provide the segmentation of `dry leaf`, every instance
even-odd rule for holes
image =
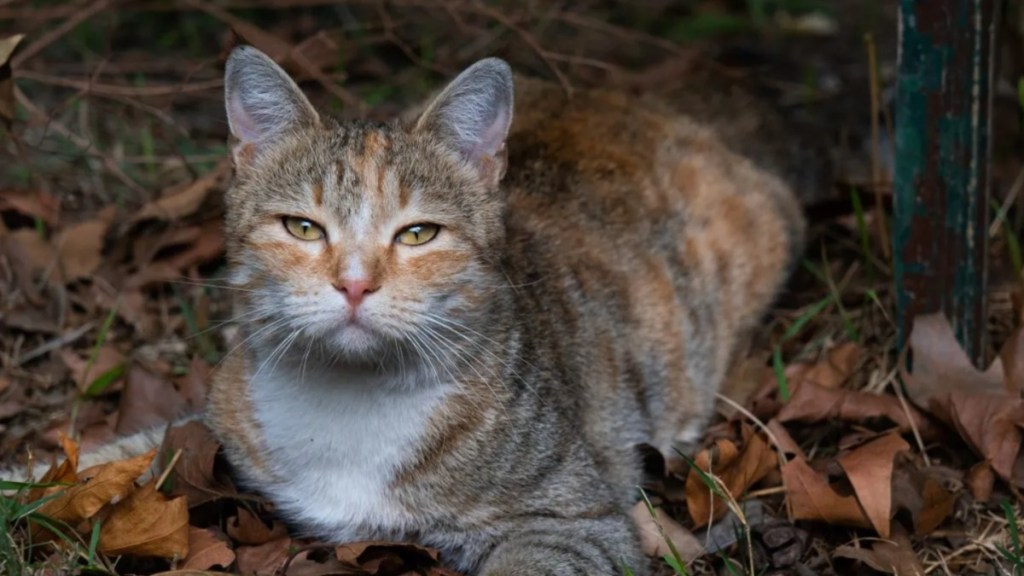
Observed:
[[[671,541],[678,551],[682,559],[688,563],[704,555],[704,548],[693,534],[665,513],[659,508],[654,509],[655,514],[653,518],[644,502],[638,502],[632,509],[631,513],[634,523],[638,529],[643,551],[647,556],[660,558],[671,552],[665,537]],[[660,531],[664,529],[664,537]]]
[[[895,455],[911,448],[898,434],[889,434],[863,445],[839,458],[839,462],[853,487],[862,509],[880,536],[889,538],[892,496],[892,478]]]
[[[731,495],[738,498],[751,486],[760,480],[778,465],[777,457],[760,435],[755,433],[749,425],[741,423],[742,449],[738,449],[734,443],[725,439],[717,441],[713,447],[701,451],[694,460],[695,465],[705,472],[714,474],[722,481]],[[726,503],[712,493],[709,488],[695,471],[689,471],[686,482],[686,495],[688,511],[697,528],[724,516],[728,509]]]
[[[183,497],[168,497],[156,489],[156,478],[130,493],[128,497],[114,505],[112,512],[102,522],[100,530],[99,549],[106,554],[169,558],[185,558],[189,551],[188,505]]]
[[[25,36],[21,34],[11,36],[0,39],[0,116],[9,121],[16,119],[16,112],[14,92],[14,86],[10,58],[18,45]]]
[[[827,388],[840,388],[849,377],[853,371],[862,354],[862,350],[856,343],[844,343],[830,349],[823,359],[813,365],[802,375],[802,379],[813,382],[818,385]]]
[[[52,519],[74,525],[92,517],[111,501],[123,498],[130,492],[135,482],[149,467],[156,453],[155,449],[140,456],[99,465],[83,471],[78,474],[79,483],[61,492],[53,499],[40,506],[39,512]]]
[[[804,458],[798,456],[788,461],[782,468],[783,481],[786,488],[787,500],[794,520],[819,520],[838,525],[862,527],[866,528],[871,527],[871,523],[860,506],[852,490],[838,483],[830,484],[828,478],[812,469]]]
[[[420,571],[426,568],[437,568],[439,555],[437,550],[410,543],[379,542],[369,541],[345,544],[335,548],[335,556],[340,562],[353,566],[358,566],[365,574],[373,576],[384,576],[394,574],[404,574],[414,570]]]
[[[914,403],[923,408],[932,411],[932,401],[952,392],[967,391],[978,394],[989,393],[1006,396],[1002,363],[998,358],[984,373],[976,369],[958,343],[948,321],[942,313],[916,316],[909,339],[909,346],[913,351],[913,373],[906,373],[904,361],[899,362],[900,369],[908,396]]]
[[[915,425],[923,438],[934,438],[938,433],[936,426],[915,407],[907,405],[907,411],[895,396],[886,394],[876,394],[852,390],[827,388],[805,379],[795,389],[789,401],[782,407],[777,416],[779,422],[797,422],[814,423],[836,419],[859,423],[869,420],[884,417],[898,426],[901,432],[909,432]]]
[[[113,219],[114,211],[112,207],[101,213],[99,218],[73,225],[62,232],[55,239],[64,280],[68,282],[90,277],[102,262],[102,253],[105,236]]]
[[[142,366],[134,365],[128,372],[121,401],[116,431],[120,435],[128,434],[144,429],[169,423],[185,413],[189,407],[178,391],[169,380],[152,372]]]
[[[982,461],[972,467],[968,472],[965,479],[965,483],[975,501],[982,503],[986,503],[990,500],[994,486],[995,477],[992,469],[987,461]]]
[[[159,198],[144,205],[131,219],[131,223],[137,222],[148,219],[173,220],[180,219],[193,214],[199,209],[208,195],[219,183],[222,178],[230,172],[230,163],[223,159],[212,171],[192,182],[173,187],[163,192]]]
[[[196,570],[205,570],[217,566],[227,569],[235,560],[235,552],[230,548],[227,538],[218,528],[198,528],[189,526],[188,531],[188,554],[183,563],[182,568]]]
[[[180,448],[182,455],[168,476],[168,483],[172,494],[185,496],[191,508],[234,492],[216,481],[214,477],[215,458],[220,446],[210,430],[199,421],[191,421],[169,428],[159,452],[170,459]],[[263,542],[241,541],[246,544],[265,543],[269,538]]]
[[[859,561],[879,571],[898,576],[925,576],[925,570],[914,551],[910,541],[903,535],[894,536],[895,542],[885,541],[872,541],[870,549],[851,546],[841,546],[832,552],[834,557],[848,558]]]
[[[249,576],[273,576],[287,559],[293,541],[288,537],[283,537],[258,546],[241,546],[236,549],[237,572]]]
[[[61,359],[71,372],[71,376],[80,392],[85,392],[96,379],[117,367],[125,363],[125,358],[113,345],[105,344],[99,348],[95,361],[90,367],[87,356],[92,354],[91,349],[86,357],[81,356],[70,350],[64,348],[58,352]],[[104,393],[120,390],[123,377],[119,377],[104,389]]]
[[[0,211],[12,210],[30,218],[42,220],[45,224],[52,227],[58,225],[60,210],[60,202],[51,194],[42,190],[8,189],[0,191]]]
[[[227,523],[227,531],[233,540],[246,545],[260,545],[287,536],[287,528],[280,522],[272,519],[270,526],[263,520],[240,506],[237,516],[229,519]]]

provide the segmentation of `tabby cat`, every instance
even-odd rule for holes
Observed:
[[[236,178],[226,197],[228,253],[244,342],[217,372],[205,416],[242,483],[265,494],[298,530],[335,542],[370,539],[410,540],[442,550],[442,560],[457,570],[489,576],[621,574],[625,564],[637,575],[648,572],[628,510],[637,497],[642,470],[637,445],[648,444],[667,454],[694,447],[713,412],[714,397],[744,337],[767,309],[801,248],[804,224],[793,190],[781,178],[732,151],[708,128],[655,102],[609,91],[576,91],[570,99],[558,85],[513,76],[506,62],[491,57],[470,66],[410,120],[338,122],[318,113],[281,67],[252,47],[238,47],[227,61],[225,86]]]

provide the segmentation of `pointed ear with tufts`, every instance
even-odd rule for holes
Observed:
[[[461,154],[464,160],[477,169],[483,179],[494,186],[504,174],[506,161],[505,142],[511,124],[513,111],[513,82],[510,68],[503,60],[496,58],[487,58],[476,63],[461,73],[440,93],[421,115],[415,126],[414,131],[429,131],[435,135],[445,144]]]
[[[297,85],[280,66],[262,52],[250,46],[239,46],[232,51],[226,63],[225,78],[225,101],[228,123],[235,142],[233,150],[236,166],[251,163],[263,151],[285,135],[298,130],[319,126],[320,120],[318,114]]]

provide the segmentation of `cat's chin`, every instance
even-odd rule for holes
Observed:
[[[371,361],[377,359],[386,349],[387,339],[364,325],[356,324],[349,324],[333,336],[332,341],[335,349],[344,356],[356,361]]]

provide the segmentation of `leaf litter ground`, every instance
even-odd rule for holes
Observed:
[[[891,7],[849,0],[819,11],[784,2],[776,12],[753,11],[750,4],[712,1],[684,7],[658,3],[635,8],[610,2],[566,3],[545,11],[513,3],[403,1],[379,5],[275,0],[245,4],[189,0],[174,7],[98,1],[38,7],[16,2],[0,4],[0,19],[25,37],[0,37],[0,117],[6,128],[0,172],[0,459],[23,463],[30,455],[42,484],[3,499],[0,562],[8,572],[86,570],[121,573],[449,574],[435,550],[375,541],[333,546],[291,536],[268,502],[235,489],[207,429],[194,422],[170,428],[158,451],[80,471],[76,456],[119,435],[162,424],[201,407],[211,372],[228,352],[234,331],[224,273],[221,193],[230,177],[219,91],[222,61],[236,34],[283,61],[320,103],[344,116],[389,117],[477,58],[499,53],[521,70],[569,85],[616,85],[640,93],[681,94],[712,70],[751,83],[785,106],[794,128],[827,135],[838,168],[835,195],[812,208],[812,241],[803,265],[728,380],[713,424],[694,458],[647,454],[649,480],[633,513],[646,548],[664,574],[1018,574],[1024,565],[1016,530],[1024,472],[1019,248],[1020,215],[1013,209],[992,240],[992,365],[980,371],[968,362],[941,316],[918,318],[908,351],[895,351],[888,255],[874,226],[888,201],[888,139],[871,146],[865,26],[879,55],[878,78],[891,85],[896,26]],[[1008,185],[1021,169],[1017,161],[996,157],[993,180]]]

